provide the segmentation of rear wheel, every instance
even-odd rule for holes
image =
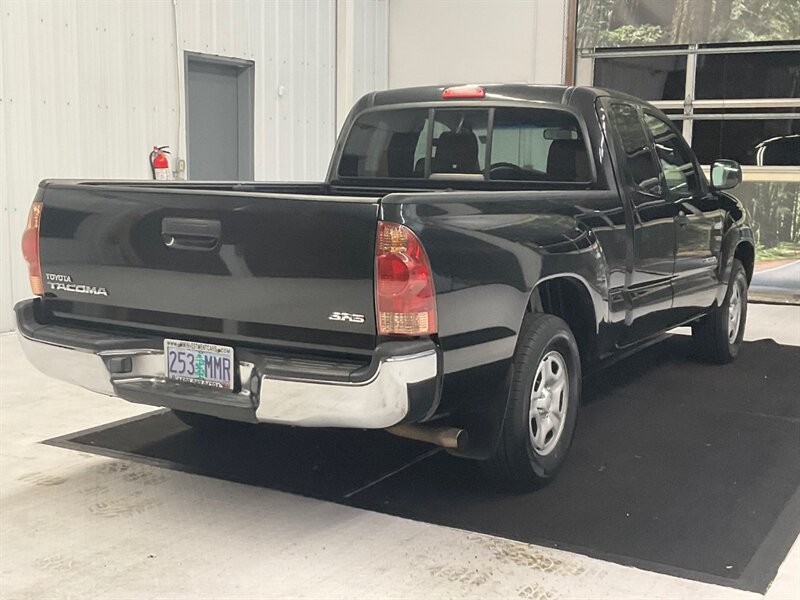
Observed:
[[[541,486],[552,479],[565,460],[574,432],[580,399],[581,374],[579,353],[574,337],[567,324],[561,318],[544,314],[531,314],[525,317],[514,357],[513,376],[508,405],[498,446],[495,452],[483,465],[490,475],[504,485],[519,489],[531,489]]]
[[[738,354],[744,334],[747,312],[747,294],[748,288],[746,272],[743,265],[738,259],[734,259],[729,283],[725,298],[722,304],[692,326],[692,334],[695,353],[701,359],[719,364],[724,364],[733,361]]]

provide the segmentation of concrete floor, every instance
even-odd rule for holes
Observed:
[[[276,598],[338,597],[359,598],[446,598],[451,597],[547,599],[562,598],[758,598],[754,594],[625,567],[579,555],[398,518],[264,489],[38,444],[42,440],[138,414],[150,410],[67,386],[40,374],[26,363],[14,335],[0,335],[0,597],[4,599],[81,598]],[[747,339],[770,337],[781,343],[800,345],[800,307],[751,305]],[[800,543],[796,542],[765,598],[800,598]]]
[[[750,298],[756,297],[761,300],[782,303],[797,303],[800,299],[800,260],[782,261],[778,264],[759,269],[757,268],[750,286]]]

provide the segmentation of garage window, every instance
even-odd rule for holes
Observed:
[[[681,132],[702,165],[709,165],[718,158],[733,158],[743,166],[743,183],[730,192],[744,203],[753,225],[757,266],[762,261],[791,261],[800,257],[800,183],[798,179],[800,164],[800,45],[796,39],[779,38],[774,41],[717,43],[697,43],[615,48],[587,48],[579,52],[579,67],[584,82],[630,93],[648,100],[661,109]],[[679,160],[673,161],[669,151],[661,149],[659,158],[670,187],[678,189],[692,184],[682,179],[689,171],[682,168]],[[758,276],[753,280],[757,290]]]

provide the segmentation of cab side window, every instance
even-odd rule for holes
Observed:
[[[672,127],[661,119],[648,113],[644,113],[644,120],[651,134],[654,141],[655,148],[666,183],[669,195],[674,198],[692,196],[698,194],[700,190],[699,177],[690,153],[680,134],[675,131]]]
[[[655,163],[644,126],[635,107],[625,103],[612,103],[609,108],[610,121],[618,139],[623,164],[622,169],[627,179],[626,183],[629,188],[630,196],[636,205],[652,201],[654,194],[660,195],[660,176],[658,167]]]

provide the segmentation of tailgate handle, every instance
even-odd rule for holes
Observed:
[[[217,220],[212,220],[185,218],[164,218],[162,222],[162,240],[167,247],[176,249],[210,251],[215,249],[219,243],[221,231],[221,222]]]

